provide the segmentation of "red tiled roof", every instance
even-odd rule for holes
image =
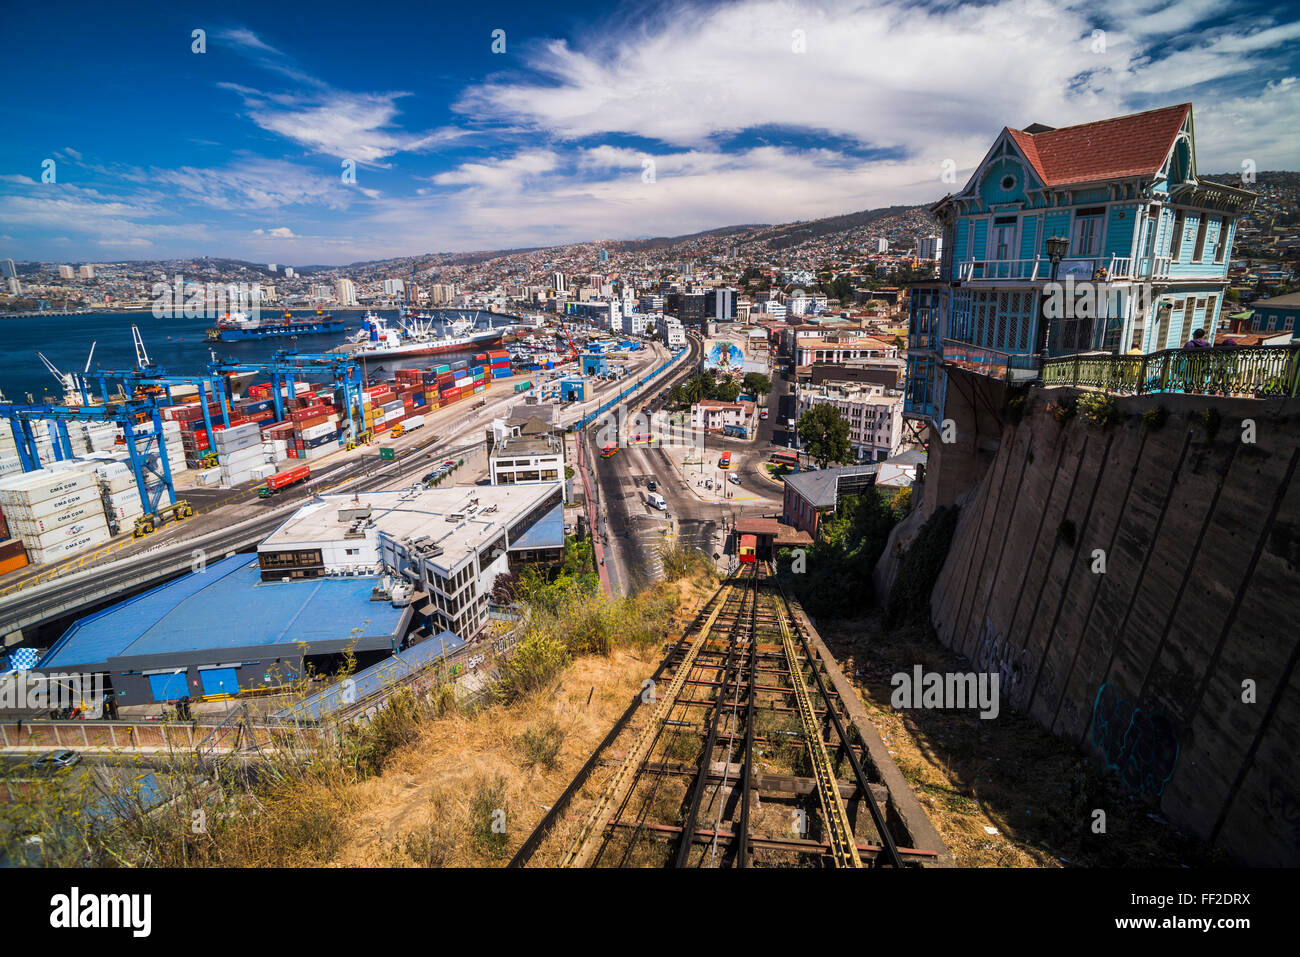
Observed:
[[[1150,175],[1159,171],[1191,107],[1190,102],[1175,106],[1033,134],[1007,127],[1009,133],[1046,186],[1057,186],[1142,175]]]

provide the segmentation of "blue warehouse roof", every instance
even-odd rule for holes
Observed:
[[[107,664],[108,659],[307,643],[310,651],[326,651],[355,640],[359,650],[390,645],[410,610],[370,600],[375,578],[326,578],[284,583],[263,583],[255,557],[240,553],[209,565],[204,571],[187,575],[74,623],[37,665],[42,669],[68,669]]]

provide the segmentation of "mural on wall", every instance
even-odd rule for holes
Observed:
[[[1111,684],[1105,683],[1100,686],[1094,701],[1091,740],[1103,755],[1109,768],[1118,774],[1127,787],[1138,793],[1158,798],[1173,775],[1180,749],[1175,726],[1165,715],[1135,707],[1121,697]]]
[[[715,341],[709,344],[705,354],[704,365],[705,369],[722,372],[743,371],[745,362],[743,352],[739,345],[733,342],[723,341]]]

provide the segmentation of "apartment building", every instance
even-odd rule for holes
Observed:
[[[857,461],[876,462],[892,457],[902,442],[903,399],[899,394],[887,394],[881,386],[864,383],[860,385],[835,385],[829,384],[799,389],[796,398],[796,411],[799,418],[815,406],[829,405],[837,409],[850,424],[850,441]]]

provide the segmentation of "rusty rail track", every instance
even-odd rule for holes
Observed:
[[[510,866],[614,867],[618,866],[733,867],[769,866],[910,867],[938,861],[939,851],[914,847],[900,815],[890,813],[891,795],[871,759],[860,725],[849,717],[807,631],[810,626],[764,565],[757,565],[724,582],[659,665],[646,692],[633,699],[604,740],[510,862]]]

